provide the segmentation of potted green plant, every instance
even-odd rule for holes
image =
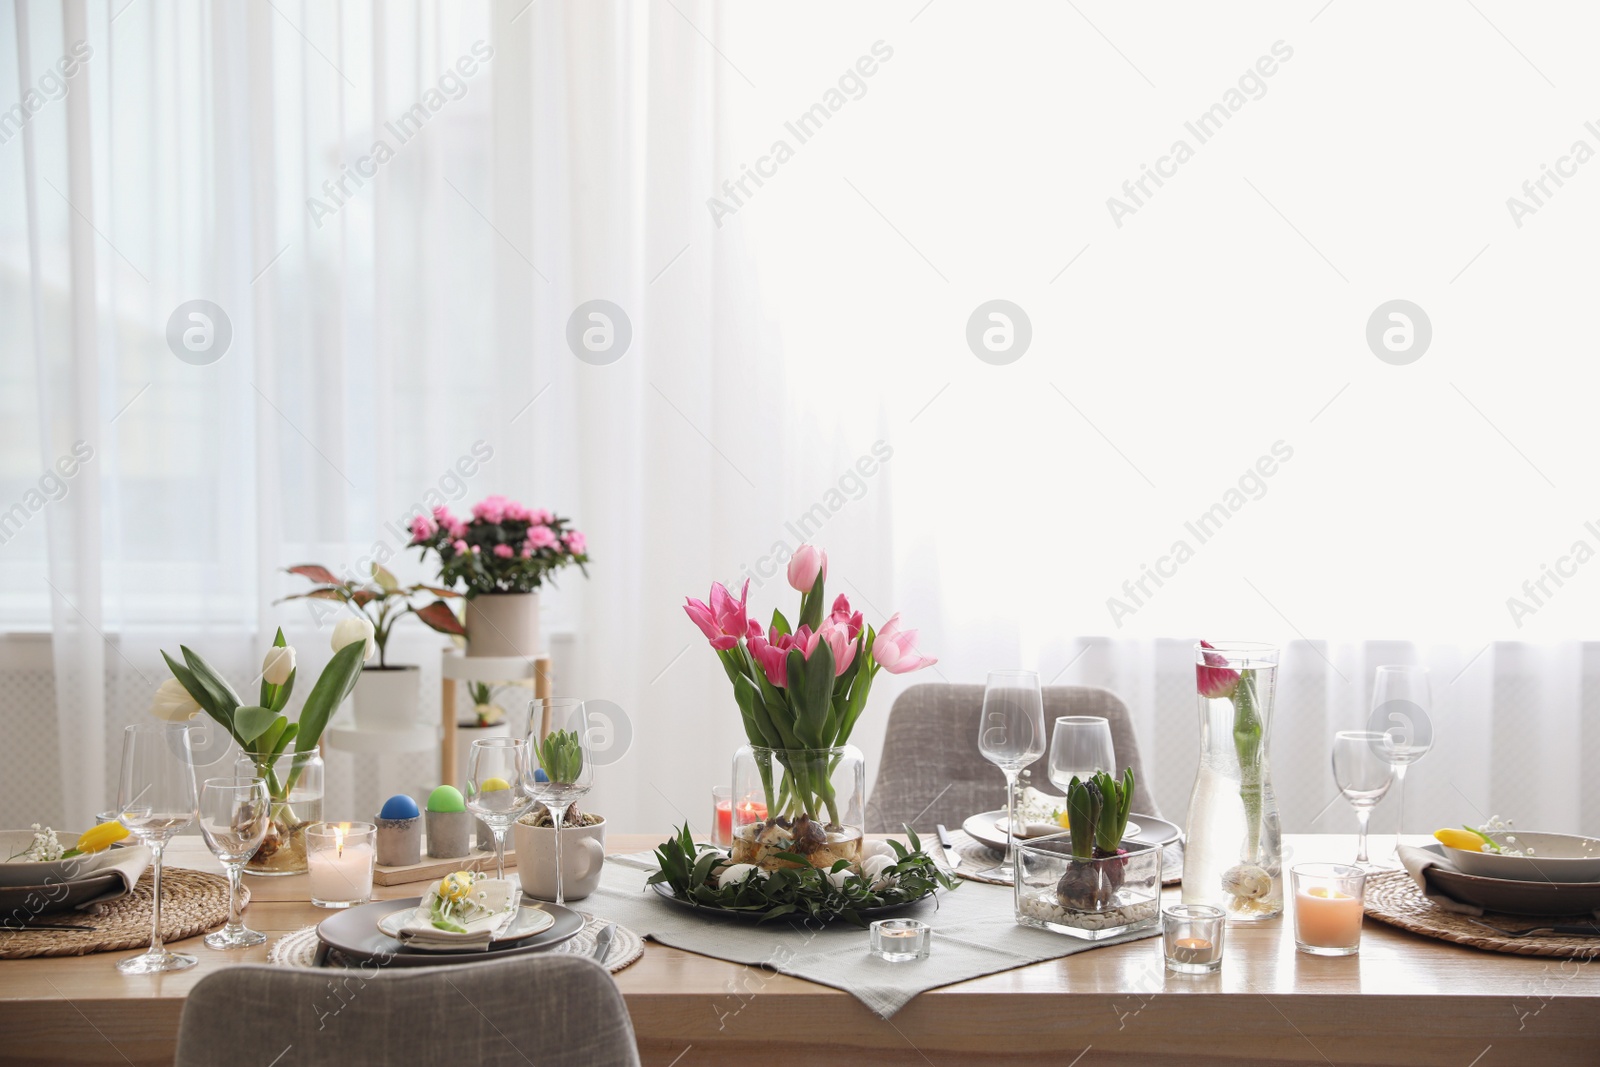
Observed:
[[[341,580],[327,568],[317,564],[301,564],[285,569],[315,583],[314,588],[279,600],[313,599],[339,602],[354,613],[336,624],[352,640],[364,621],[379,662],[362,668],[361,680],[351,697],[356,728],[366,730],[401,730],[416,726],[420,696],[420,669],[414,665],[392,665],[387,662],[387,647],[395,625],[408,615],[413,615],[435,631],[453,635],[465,634],[464,627],[446,600],[460,595],[452,590],[422,583],[402,587],[391,572],[374,562],[369,581]],[[426,593],[435,598],[419,608],[413,601]]]
[[[1065,805],[1071,833],[1017,844],[1015,894],[1017,922],[1096,940],[1153,925],[1158,918],[1161,881],[1161,847],[1124,839],[1134,788],[1134,777],[1130,767],[1119,781],[1103,771],[1086,781],[1074,777],[1068,787]]]
[[[434,507],[432,518],[420,516],[413,520],[411,545],[418,548],[425,559],[429,551],[438,554],[440,581],[449,586],[464,585],[466,601],[465,626],[468,656],[534,658],[541,653],[538,591],[560,569],[575,564],[586,576],[589,557],[584,533],[570,527],[570,521],[543,509],[531,509],[497,494],[474,504],[470,521],[458,519],[445,507]]]

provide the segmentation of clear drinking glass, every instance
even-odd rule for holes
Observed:
[[[1332,751],[1332,769],[1336,784],[1345,798],[1355,809],[1359,824],[1358,851],[1354,863],[1365,864],[1369,862],[1367,847],[1369,822],[1372,810],[1386,794],[1393,780],[1393,770],[1385,755],[1389,735],[1372,731],[1340,731],[1335,734]]]
[[[1046,752],[1046,739],[1040,683],[1036,672],[1024,670],[999,670],[988,673],[979,729],[979,750],[984,757],[1002,770],[1007,782],[1007,850],[1003,862],[986,873],[993,877],[1008,879],[1014,877],[1017,779],[1020,773]]]
[[[512,824],[532,807],[534,799],[528,792],[528,742],[522,738],[494,737],[474,741],[471,747],[465,793],[466,807],[490,828],[495,843],[497,879],[504,879],[505,836]]]
[[[152,942],[144,954],[120,961],[116,966],[123,974],[151,974],[185,969],[196,964],[196,957],[166,951],[161,935],[161,872],[164,845],[172,836],[195,820],[198,805],[189,726],[182,723],[138,723],[125,728],[118,789],[119,818],[132,835],[152,849]]]
[[[530,736],[528,743],[533,752],[530,768],[524,779],[527,791],[533,799],[544,804],[550,814],[555,835],[555,904],[564,904],[562,873],[562,822],[569,806],[592,789],[594,772],[590,751],[589,724],[586,706],[582,701],[575,701],[569,711],[557,718],[552,716],[550,733],[541,741],[537,729]],[[576,749],[576,766],[547,765],[547,758],[558,735]],[[532,712],[536,721],[540,713],[537,705]]]
[[[1050,781],[1065,794],[1073,777],[1086,781],[1101,770],[1115,777],[1117,773],[1112,736],[1109,721],[1103,717],[1083,716],[1056,717],[1050,743],[1048,769]]]
[[[244,863],[251,858],[263,840],[270,822],[270,798],[265,779],[258,777],[224,777],[207,779],[203,784],[199,800],[199,825],[208,847],[225,868],[229,883],[229,920],[223,928],[206,936],[204,941],[209,947],[220,949],[247,947],[264,943],[267,936],[244,926],[238,903],[240,879]]]
[[[1414,665],[1384,665],[1376,669],[1369,729],[1387,734],[1387,741],[1380,744],[1378,750],[1393,769],[1399,798],[1396,835],[1396,856],[1403,831],[1405,776],[1408,767],[1425,756],[1432,746],[1430,683],[1427,669]]]

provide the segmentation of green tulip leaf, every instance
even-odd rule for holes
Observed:
[[[247,746],[270,731],[280,722],[286,727],[288,721],[269,708],[257,706],[242,706],[234,712],[234,731],[238,738]]]

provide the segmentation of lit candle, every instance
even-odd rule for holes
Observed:
[[[1187,964],[1210,963],[1215,946],[1210,940],[1198,937],[1178,938],[1174,943],[1171,955],[1174,961]]]
[[[714,844],[724,845],[731,842],[732,826],[732,812],[731,799],[716,800],[715,811],[716,818]]]
[[[371,899],[373,867],[375,861],[374,826],[364,823],[318,824],[308,829],[306,837],[308,872],[313,903],[325,907],[345,907]]]
[[[1313,886],[1296,893],[1296,941],[1302,946],[1314,949],[1353,950],[1359,946],[1363,912],[1361,899],[1325,886]]]

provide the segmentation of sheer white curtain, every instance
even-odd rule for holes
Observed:
[[[1287,644],[1273,749],[1289,828],[1345,829],[1326,763],[1330,731],[1365,721],[1374,666],[1415,660],[1432,668],[1438,745],[1409,778],[1408,825],[1420,829],[1500,813],[1527,825],[1592,829],[1600,820],[1600,787],[1580,771],[1599,756],[1589,575],[1547,580],[1592,519],[1583,438],[1595,370],[1565,354],[1595,278],[1566,245],[1595,209],[1576,186],[1520,229],[1504,221],[1504,196],[1573,135],[1541,83],[1461,26],[1415,26],[1454,41],[1425,73],[1357,9],[1287,26],[1277,5],[1244,5],[1226,22],[1175,8],[1158,31],[1113,11],[941,4],[759,8],[721,4],[330,3],[134,4],[0,0],[0,79],[20,105],[0,123],[0,594],[0,710],[14,742],[0,749],[0,810],[77,825],[103,804],[121,726],[142,716],[163,669],[156,649],[195,646],[242,684],[280,624],[315,670],[327,645],[281,567],[310,559],[353,570],[378,557],[406,577],[422,574],[400,521],[415,506],[506,493],[568,514],[590,535],[592,578],[564,575],[545,601],[562,691],[611,701],[632,739],[592,801],[627,830],[698,818],[741,733],[724,678],[678,605],[748,576],[759,616],[790,602],[780,559],[804,537],[830,550],[833,585],[878,620],[902,609],[941,663],[924,676],[883,679],[857,740],[875,759],[889,702],[912,681],[979,681],[992,666],[1036,665],[1047,680],[1111,685],[1131,702],[1167,814],[1181,815],[1192,779],[1195,732],[1188,647],[1196,635],[1276,638]],[[1266,55],[1280,57],[1215,138],[1116,226],[1106,204]],[[331,810],[360,818],[388,793],[429,784],[427,757],[362,759],[330,754]],[[1401,296],[1429,309],[1433,349],[1406,368],[1376,360],[1362,333],[1374,306]],[[1009,366],[979,360],[966,336],[975,307],[1010,300],[1031,318],[1031,347]],[[614,363],[580,361],[566,341],[573,310],[596,299],[624,309],[633,339]],[[168,344],[169,319],[193,299],[220,307],[233,335],[220,359],[184,363]],[[1587,68],[1562,36],[1527,26],[1543,60],[1575,79]],[[395,640],[435,693],[437,640],[417,626]],[[1536,613],[1513,621],[1505,598],[1543,579]],[[1369,168],[1375,128],[1400,146]],[[1509,105],[1539,122],[1477,122]],[[1187,529],[1222,506],[1205,539]],[[1460,158],[1445,181],[1429,163]]]

